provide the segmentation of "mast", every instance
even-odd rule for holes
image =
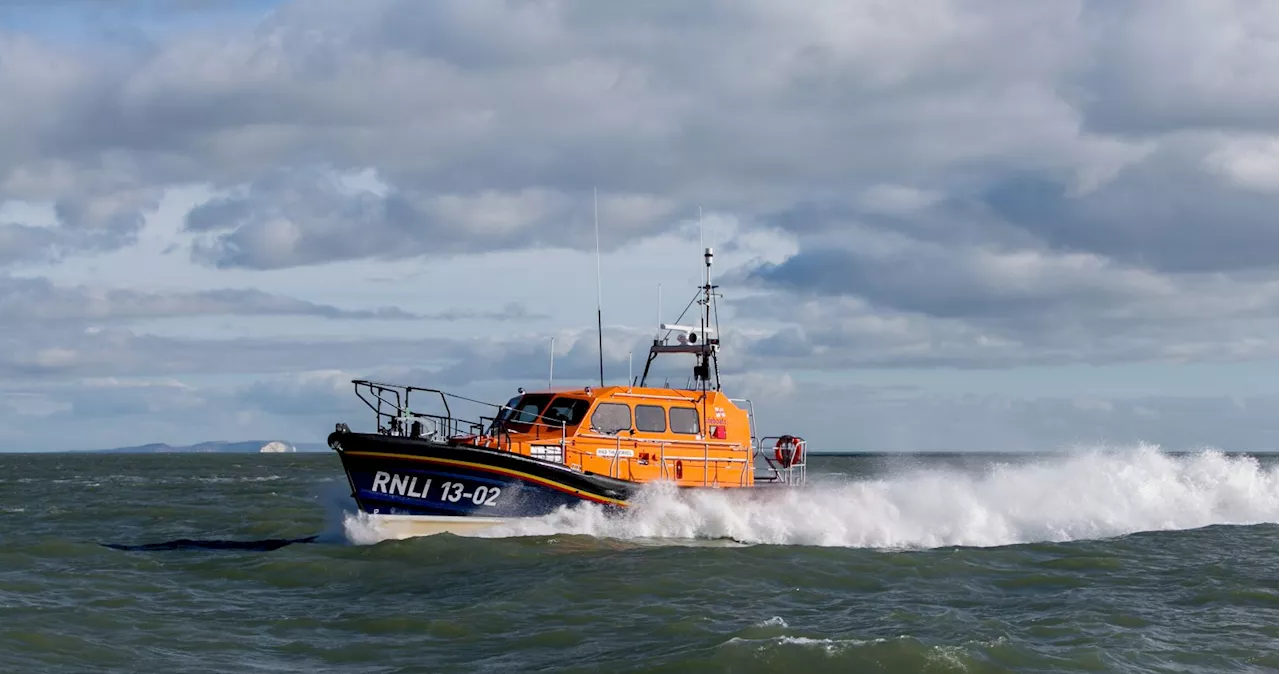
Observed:
[[[699,380],[701,390],[707,390],[712,380],[711,370],[713,363],[715,363],[715,389],[720,390],[716,352],[718,344],[718,338],[707,338],[708,333],[715,331],[711,328],[715,286],[711,282],[711,271],[713,260],[713,249],[707,246],[704,250],[705,270],[705,281],[702,289],[703,297],[699,302],[703,309],[700,316],[701,328],[700,332],[704,339],[702,351],[698,355],[698,363],[695,367],[695,378]]]
[[[703,252],[704,263],[703,282],[698,288],[698,292],[676,321],[681,320],[695,303],[699,305],[697,325],[688,325],[659,323],[660,335],[654,338],[639,385],[644,387],[652,364],[658,355],[668,353],[693,354],[696,358],[694,373],[697,389],[703,392],[713,388],[717,391],[721,389],[718,366],[719,328],[715,299],[718,295],[715,291],[718,286],[711,283],[711,275],[714,253],[712,247],[704,247]],[[676,333],[677,344],[668,343],[672,330]],[[668,337],[661,336],[661,331],[667,331]]]

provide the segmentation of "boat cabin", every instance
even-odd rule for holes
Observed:
[[[752,485],[752,430],[748,413],[719,391],[615,386],[527,392],[512,398],[483,433],[456,441],[507,451],[564,464],[572,469],[641,482],[667,479],[678,484],[732,487]]]

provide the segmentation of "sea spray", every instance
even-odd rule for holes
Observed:
[[[668,484],[648,485],[627,513],[611,516],[587,504],[537,518],[509,523],[474,535],[488,537],[576,534],[625,539],[729,539],[745,543],[902,549],[950,546],[993,546],[1031,542],[1102,538],[1143,531],[1196,528],[1216,524],[1252,524],[1277,521],[1278,482],[1275,467],[1263,468],[1254,457],[1211,451],[1176,456],[1146,445],[1124,450],[1086,450],[1016,462],[992,461],[979,471],[956,468],[911,468],[864,479],[814,479],[803,489],[696,491],[679,490]],[[350,515],[345,521],[349,541],[365,543],[379,539],[374,525]]]
[[[326,527],[317,537],[318,541],[324,543],[338,543],[347,542],[358,545],[370,545],[391,538],[366,514],[357,510],[356,505],[351,497],[349,485],[345,482],[340,483],[327,483],[321,486],[315,495],[316,499],[324,509]]]

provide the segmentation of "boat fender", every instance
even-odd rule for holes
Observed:
[[[798,438],[788,435],[782,435],[777,441],[775,445],[775,458],[784,468],[788,468],[803,461],[803,452]]]

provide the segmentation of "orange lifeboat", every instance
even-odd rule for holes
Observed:
[[[377,414],[377,432],[354,432],[345,424],[337,424],[327,443],[338,453],[359,509],[400,532],[415,535],[445,531],[464,533],[515,518],[540,517],[562,507],[590,503],[612,510],[628,508],[643,485],[663,481],[684,489],[737,489],[804,484],[806,442],[796,435],[756,439],[752,402],[722,393],[717,359],[720,348],[710,275],[712,251],[706,248],[707,277],[697,300],[703,314],[688,324],[660,324],[641,377],[618,385],[585,386],[523,390],[504,404],[494,405],[429,388],[356,380],[356,394]],[[670,355],[694,358],[692,386],[646,385],[655,358]],[[462,417],[459,410],[470,403],[490,408],[476,417]],[[425,398],[432,412],[417,404]]]

